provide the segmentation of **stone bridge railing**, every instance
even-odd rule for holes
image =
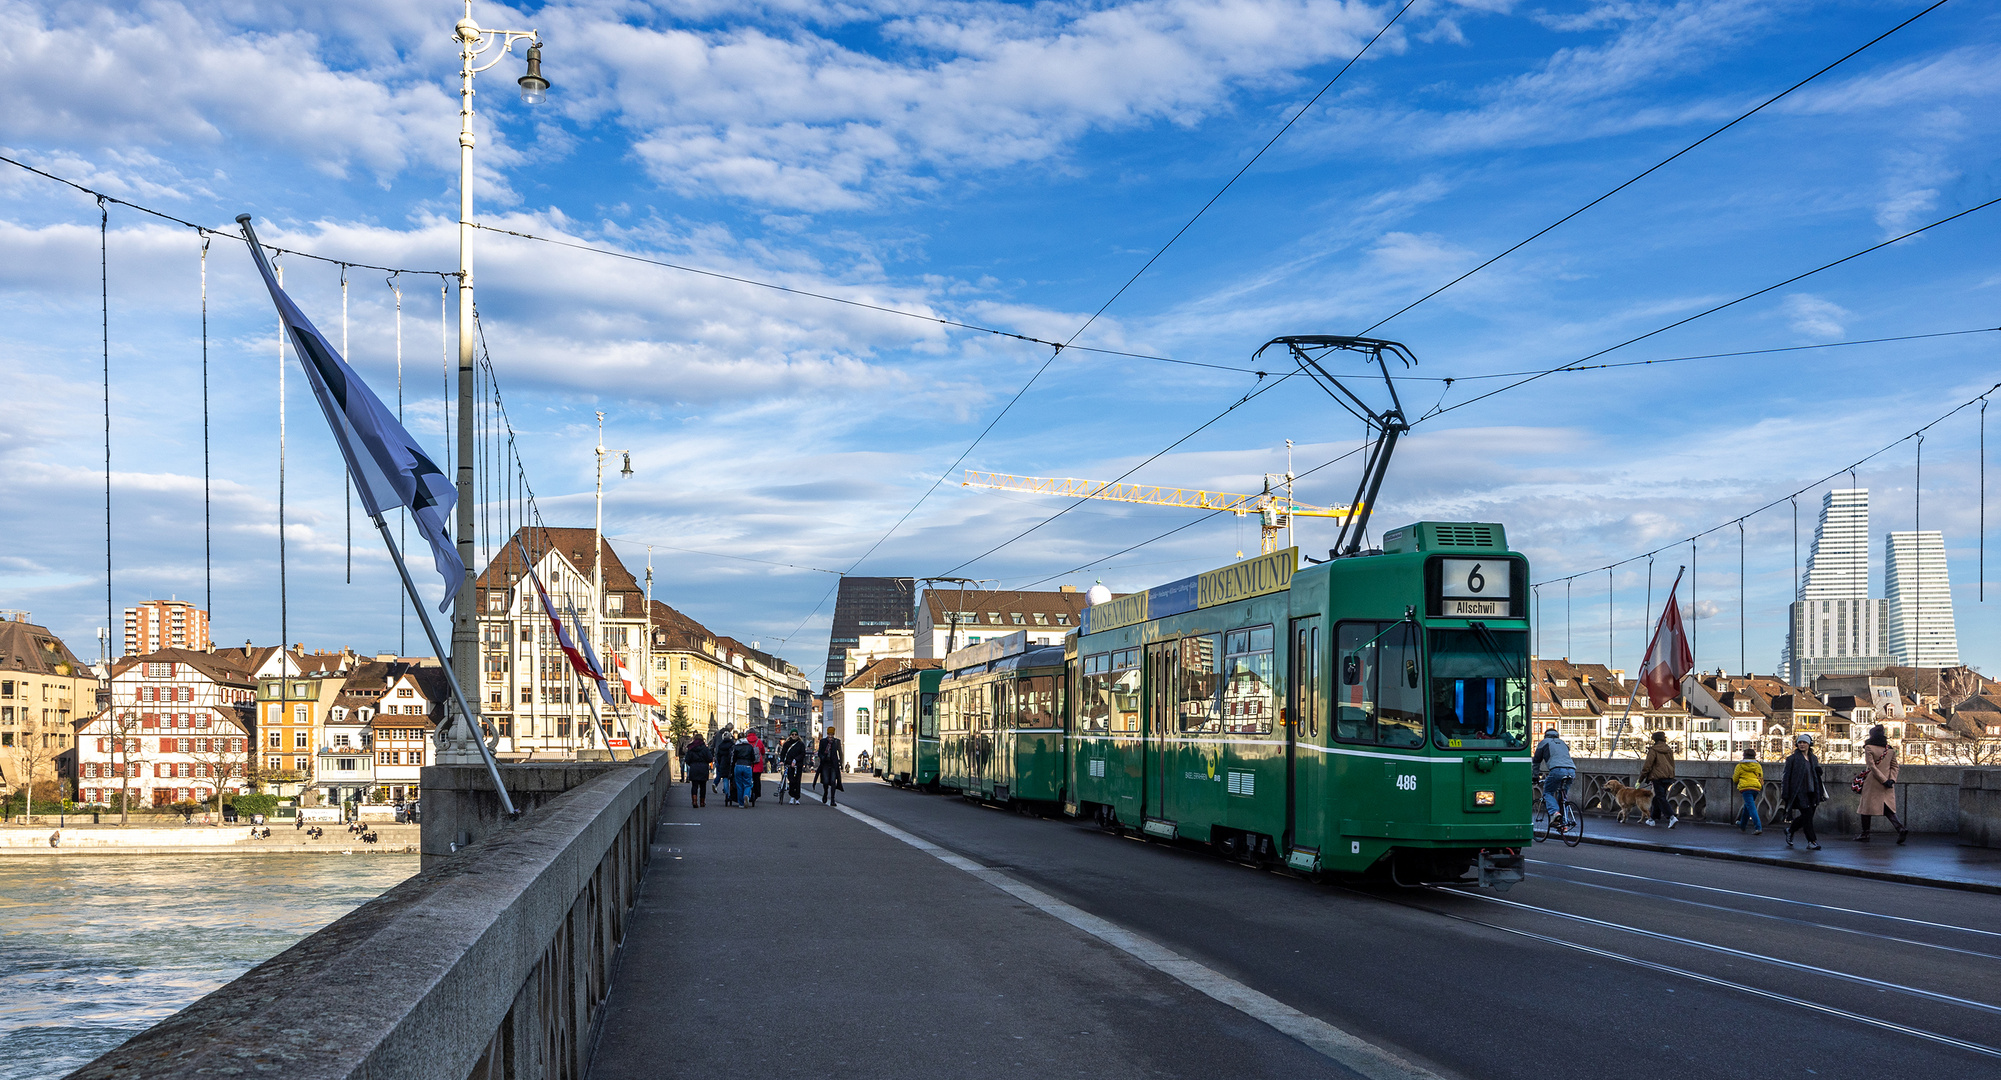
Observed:
[[[1906,764],[1900,768],[1897,795],[1899,815],[1914,831],[1958,835],[1962,843],[1975,846],[2001,847],[2001,768]],[[1729,824],[1742,806],[1732,781],[1735,760],[1677,761],[1677,778],[1670,784],[1669,797],[1681,818]],[[1612,779],[1638,786],[1639,760],[1579,758],[1571,798],[1587,811],[1614,811],[1604,783]],[[1819,811],[1820,828],[1837,831],[1860,828],[1856,813],[1859,797],[1849,785],[1860,764],[1840,763],[1821,766],[1829,800]],[[1783,762],[1763,762],[1765,783],[1757,801],[1766,823],[1777,821]]]
[[[432,821],[426,820],[425,868],[417,875],[70,1075],[75,1078],[180,1078],[277,1074],[292,1080],[434,1077],[475,1080],[551,1080],[584,1076],[618,952],[648,859],[651,834],[672,781],[670,755],[655,753],[633,762],[502,767],[511,792],[520,784],[528,808],[519,822],[503,824],[473,807],[452,809],[454,769],[426,769],[425,809],[456,834],[443,839],[444,856],[432,854]],[[469,783],[462,794],[478,803]]]

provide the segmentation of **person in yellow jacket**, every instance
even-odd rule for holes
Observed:
[[[1742,799],[1742,809],[1735,823],[1742,832],[1748,826],[1756,836],[1762,834],[1762,823],[1757,804],[1757,798],[1763,787],[1762,765],[1756,761],[1756,750],[1748,746],[1743,752],[1743,759],[1733,769],[1733,782]]]

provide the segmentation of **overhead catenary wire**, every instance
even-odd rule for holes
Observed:
[[[214,621],[211,491],[211,449],[210,438],[211,416],[209,395],[208,320],[208,298],[206,264],[211,238],[209,234],[201,234],[200,268],[201,334],[202,338],[201,368],[203,433],[204,549],[204,576],[205,590],[204,609],[212,626]]]
[[[220,228],[200,224],[154,208],[99,191],[84,184],[30,165],[11,157],[0,155],[0,163],[9,164],[91,196],[103,204],[116,204],[150,216],[206,234],[217,233],[241,239],[245,236],[240,229]],[[457,272],[415,268],[397,268],[360,263],[262,243],[263,248],[270,252],[339,265],[383,271],[437,275],[443,278],[457,278]]]
[[[1499,395],[1550,375],[1711,315],[1875,252],[2000,203],[2000,196],[1960,211],[1770,285],[1742,295],[1589,354],[1574,361],[1539,371],[1515,382],[1450,406],[1437,409],[1413,421],[1413,425]]]
[[[1653,556],[1729,527],[1740,520],[1746,520],[1788,501],[1795,502],[1795,578],[1797,578],[1797,497],[1845,473],[1851,475],[1851,487],[1855,486],[1854,472],[1861,466],[1929,430],[1969,407],[1984,403],[2001,388],[2001,382],[1997,382],[1981,393],[1956,405],[1917,429],[1846,465],[1742,514],[1688,536],[1645,552],[1567,575],[1546,578],[1540,584],[1550,584],[1601,571]]]
[[[1648,168],[1505,250],[1459,275],[1362,331],[1359,336],[1366,336],[1384,325],[1524,247],[1781,100],[1945,4],[1950,0],[1937,1],[1780,92],[1768,98]]]
[[[1140,469],[1158,459],[1269,390],[1292,378],[1290,373],[1265,382],[1237,399],[1217,414],[1147,458],[1129,468],[1100,488],[1116,485]],[[1068,513],[1082,503],[1080,499],[1068,503],[1054,513],[1022,531],[979,554],[963,561],[938,576],[942,577],[952,575],[1027,536]]]

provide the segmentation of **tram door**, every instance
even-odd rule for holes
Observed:
[[[1291,620],[1291,644],[1287,676],[1288,697],[1286,735],[1286,766],[1288,801],[1286,806],[1284,843],[1318,843],[1327,792],[1319,781],[1328,771],[1323,755],[1311,748],[1329,745],[1325,700],[1327,690],[1320,615]],[[1296,840],[1302,831],[1317,839],[1310,841]]]
[[[1179,641],[1148,644],[1145,656],[1147,717],[1145,723],[1145,771],[1143,813],[1148,818],[1172,820],[1168,813],[1176,745],[1171,741],[1177,704]]]

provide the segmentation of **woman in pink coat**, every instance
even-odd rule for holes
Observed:
[[[1860,831],[1853,839],[1862,842],[1870,842],[1871,817],[1882,814],[1898,832],[1897,844],[1905,844],[1909,831],[1897,817],[1895,787],[1898,771],[1897,751],[1888,744],[1884,727],[1879,724],[1872,727],[1863,749],[1867,768],[1858,808]]]

